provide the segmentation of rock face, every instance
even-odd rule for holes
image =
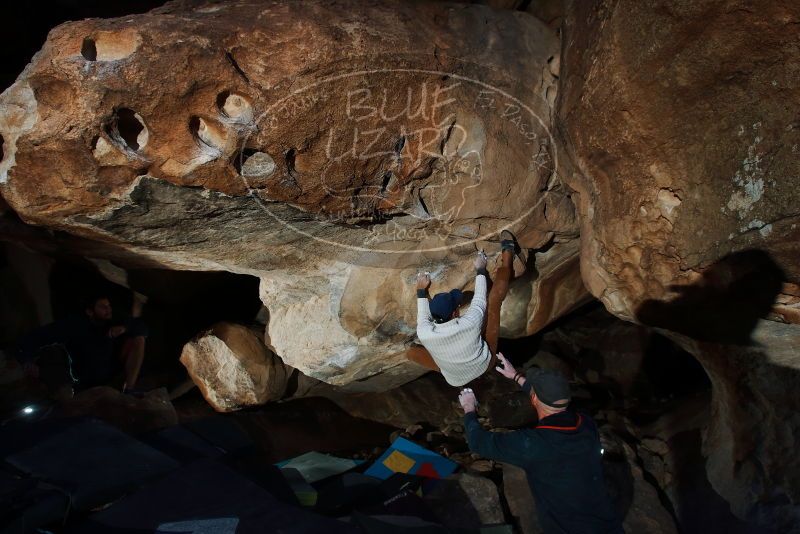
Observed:
[[[700,272],[727,255],[747,249],[764,250],[792,283],[800,280],[800,179],[800,161],[797,157],[800,135],[795,110],[785,104],[800,99],[800,59],[796,53],[800,4],[782,0],[750,10],[748,2],[736,0],[677,4],[670,2],[645,3],[627,0],[619,2],[573,2],[568,12],[564,34],[557,124],[575,168],[564,174],[570,186],[580,193],[582,270],[587,287],[614,314],[632,321],[638,317],[640,304],[649,299],[668,300],[673,285],[693,284]]]
[[[280,399],[285,392],[291,369],[265,347],[259,335],[246,326],[222,322],[215,324],[210,330],[184,346],[180,360],[205,398],[214,409],[221,412],[227,412]]]
[[[581,221],[581,269],[587,288],[616,316],[659,327],[702,363],[713,384],[711,424],[702,439],[709,481],[738,517],[785,532],[797,524],[798,481],[789,450],[797,440],[796,394],[787,389],[797,373],[796,287],[800,276],[800,161],[796,156],[800,135],[795,110],[785,105],[800,98],[798,41],[800,4],[783,0],[757,6],[738,0],[700,3],[646,3],[626,1],[572,2],[565,21],[557,125],[572,168],[565,171],[566,181],[578,192]],[[766,317],[788,324],[762,321]]]
[[[579,274],[576,211],[556,169],[561,161],[551,131],[560,46],[555,32],[527,14],[459,4],[329,2],[317,0],[302,3],[230,2],[226,3],[174,2],[149,13],[119,19],[74,21],[55,28],[42,49],[12,87],[0,96],[0,193],[9,207],[28,223],[62,230],[97,243],[94,253],[123,263],[144,261],[175,269],[226,270],[262,277],[262,297],[271,314],[266,337],[279,356],[308,375],[335,384],[357,383],[379,390],[414,377],[418,368],[404,362],[403,351],[413,339],[415,308],[412,280],[419,269],[432,272],[435,290],[471,286],[471,256],[477,248],[496,255],[498,231],[510,227],[524,247],[537,251],[527,277],[516,282],[503,315],[504,336],[530,335],[587,298]],[[380,373],[387,377],[372,387],[367,379]]]
[[[503,510],[496,485],[488,478],[467,473],[459,473],[442,480],[430,493],[425,495],[425,501],[432,509],[441,523],[451,529],[479,529],[485,525],[496,525],[504,523]]]
[[[800,498],[800,461],[793,452],[800,437],[800,399],[795,391],[800,377],[800,327],[761,320],[755,327],[752,346],[726,345],[695,340],[683,335],[671,333],[667,334],[701,362],[711,378],[713,386],[711,421],[703,436],[703,455],[707,457],[706,468],[711,485],[729,503],[734,514],[746,521],[789,532],[800,523],[800,510],[796,504]]]
[[[756,3],[739,0],[699,2],[575,1],[564,11],[558,1],[535,2],[526,7],[544,20],[476,5],[311,0],[303,3],[176,1],[147,14],[111,20],[86,20],[58,26],[15,84],[0,95],[0,233],[38,246],[63,248],[128,265],[236,272],[258,276],[266,320],[265,342],[282,360],[313,378],[361,392],[348,400],[399,424],[443,417],[452,400],[439,377],[427,377],[377,403],[375,390],[389,390],[421,373],[402,356],[415,335],[414,277],[420,269],[432,272],[435,290],[472,287],[471,256],[477,248],[496,254],[498,232],[508,226],[533,253],[527,274],[513,284],[502,312],[503,337],[533,335],[594,295],[617,317],[653,327],[698,358],[713,384],[712,407],[701,441],[709,482],[741,519],[787,531],[799,522],[800,470],[794,453],[800,434],[796,393],[800,314],[800,162],[800,125],[792,104],[800,99],[799,4],[790,0]],[[255,334],[234,325],[221,325],[188,345],[182,359],[212,406],[223,412],[283,396],[287,371]],[[611,325],[604,333],[566,339],[556,333],[544,341],[603,353],[595,363],[583,356],[587,384],[629,394],[634,388],[649,327]],[[673,530],[670,520],[651,512],[659,495],[639,490],[632,530]],[[643,484],[640,467],[624,445],[623,464]],[[651,474],[661,474],[656,453],[641,460]],[[519,7],[526,3],[498,0],[493,6]],[[553,363],[554,355],[542,349],[538,361]],[[553,29],[564,16],[561,43]],[[20,225],[15,216],[46,231]]]
[[[606,484],[617,512],[623,519],[624,532],[645,532],[657,534],[674,534],[678,532],[674,519],[663,505],[655,488],[646,478],[645,474],[639,465],[637,455],[624,441],[604,436],[604,442],[607,452],[604,456],[604,469]]]
[[[526,473],[523,469],[509,464],[502,464],[503,476],[503,491],[509,507],[510,512],[519,530],[524,534],[543,534],[538,522],[535,501],[527,481]]]

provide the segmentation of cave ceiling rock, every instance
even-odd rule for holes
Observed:
[[[309,375],[335,384],[367,384],[369,376],[386,375],[379,389],[419,374],[415,365],[403,362],[402,351],[414,338],[414,275],[421,270],[435,272],[434,289],[470,288],[475,250],[498,254],[497,233],[508,226],[524,247],[540,251],[528,277],[517,282],[503,318],[505,336],[531,334],[587,298],[578,271],[578,224],[569,189],[558,174],[559,148],[551,132],[561,46],[556,32],[528,14],[475,5],[419,2],[333,3],[318,0],[300,3],[176,1],[139,16],[69,22],[52,29],[43,47],[13,85],[0,96],[1,192],[4,202],[26,223],[79,236],[95,258],[106,257],[126,266],[136,261],[174,269],[223,270],[260,277],[262,297],[271,314],[265,337],[281,358]]]

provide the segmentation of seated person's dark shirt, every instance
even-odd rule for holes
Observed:
[[[576,534],[623,533],[621,524],[613,508],[605,486],[601,458],[601,446],[596,425],[590,417],[570,411],[566,411],[543,418],[536,427],[506,433],[490,432],[482,428],[474,412],[464,415],[465,431],[470,450],[486,458],[509,463],[523,468],[536,503],[540,526],[546,534],[565,533]],[[558,427],[559,429],[541,428],[546,426]]]
[[[71,360],[71,369],[76,389],[84,389],[100,385],[107,385],[121,369],[121,363],[115,354],[115,340],[108,336],[109,328],[116,323],[95,324],[84,314],[64,318],[36,329],[22,339],[18,346],[17,358],[22,362],[31,362],[36,358],[39,350],[46,346],[57,345],[63,346]],[[140,318],[129,318],[121,324],[126,327],[126,332],[117,339],[136,336],[147,336],[147,330]]]

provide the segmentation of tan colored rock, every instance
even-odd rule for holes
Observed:
[[[283,397],[291,370],[276,356],[267,349],[260,338],[254,331],[243,325],[222,322],[214,325],[211,329],[185,345],[179,359],[205,398],[214,409],[220,412],[234,411],[248,406],[260,405]]]
[[[579,255],[580,241],[573,240],[551,248],[547,251],[534,254],[534,267],[527,271],[523,277],[512,284],[501,311],[501,336],[513,338],[533,334],[540,331],[556,317],[563,316],[591,300],[581,277]]]
[[[575,168],[563,170],[566,181],[578,192],[581,215],[582,273],[588,289],[614,314],[629,320],[639,319],[639,306],[647,299],[669,300],[675,297],[671,286],[691,284],[699,274],[727,254],[755,248],[769,254],[791,283],[800,282],[800,160],[797,156],[800,136],[795,110],[785,103],[800,100],[799,59],[795,47],[800,29],[788,22],[800,18],[800,3],[780,0],[749,10],[747,2],[695,3],[624,1],[572,2],[565,22],[557,122]]]
[[[796,284],[784,284],[782,288],[781,293],[777,296],[773,310],[773,318],[782,322],[793,324],[800,325],[800,287]]]
[[[405,362],[403,351],[413,340],[415,306],[412,277],[421,269],[435,273],[434,289],[467,288],[472,280],[472,256],[477,248],[496,255],[499,231],[508,226],[528,249],[549,249],[536,257],[535,275],[518,281],[503,316],[505,335],[520,336],[535,332],[585,298],[576,263],[578,226],[569,190],[555,171],[561,156],[550,130],[556,93],[559,40],[554,31],[529,15],[475,5],[419,2],[331,3],[323,1],[268,3],[245,0],[225,3],[173,2],[149,13],[116,19],[69,22],[54,29],[39,54],[0,99],[0,134],[3,140],[0,195],[24,221],[80,236],[92,244],[92,257],[112,259],[124,266],[146,263],[174,269],[225,270],[261,277],[261,295],[271,314],[266,334],[277,354],[309,376],[333,383],[381,390],[416,376],[418,368]]]
[[[785,103],[800,100],[800,61],[796,49],[800,4],[779,0],[750,9],[746,2],[698,3],[620,1],[572,2],[565,20],[557,123],[569,158],[563,176],[577,194],[581,223],[581,271],[587,287],[615,316],[656,326],[702,362],[713,385],[711,422],[702,439],[709,480],[738,517],[782,532],[797,525],[798,484],[794,450],[798,437],[796,392],[798,332],[790,288],[800,283],[800,186],[799,132],[795,110]]]

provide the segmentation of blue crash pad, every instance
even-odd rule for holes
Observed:
[[[431,478],[443,478],[450,475],[455,471],[457,464],[436,453],[403,438],[397,438],[378,460],[366,470],[364,474],[381,479],[386,479],[396,473],[406,473]]]

